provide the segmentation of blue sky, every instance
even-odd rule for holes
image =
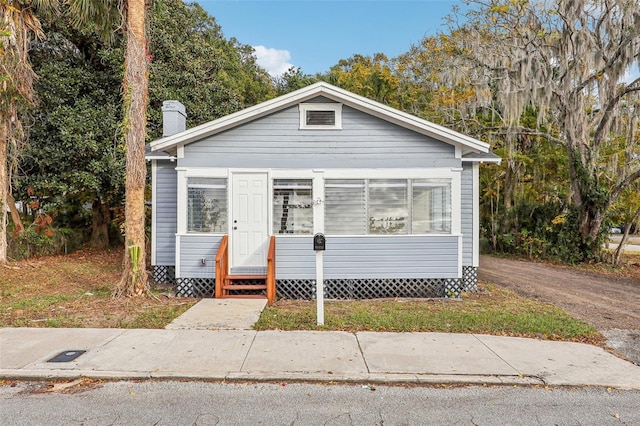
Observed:
[[[443,18],[450,13],[453,5],[462,5],[458,0],[415,0],[409,1],[377,0],[262,0],[200,0],[199,4],[213,16],[221,27],[225,38],[236,37],[240,43],[255,47],[259,64],[273,75],[280,75],[291,66],[300,67],[305,75],[326,72],[341,59],[349,58],[355,54],[370,55],[380,52],[391,58],[408,51],[412,44],[417,44],[424,37],[442,30]]]

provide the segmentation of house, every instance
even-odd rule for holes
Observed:
[[[164,137],[151,143],[146,154],[152,169],[152,264],[155,281],[173,281],[179,294],[212,297],[216,283],[229,283],[232,276],[242,280],[263,278],[270,264],[267,259],[271,245],[272,273],[278,297],[312,299],[315,293],[316,259],[312,238],[321,232],[327,240],[323,258],[324,293],[327,298],[422,297],[458,295],[461,291],[476,289],[479,254],[479,162],[500,162],[483,142],[322,82],[187,130],[185,106],[174,100],[163,104]]]

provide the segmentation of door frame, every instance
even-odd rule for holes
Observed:
[[[229,229],[228,233],[229,237],[229,268],[239,268],[243,265],[237,265],[237,261],[234,249],[235,240],[234,235],[234,209],[236,206],[236,195],[234,189],[234,184],[236,176],[249,175],[260,175],[266,177],[266,184],[263,193],[265,200],[263,210],[265,236],[265,242],[268,242],[271,231],[271,202],[271,181],[269,171],[265,169],[243,169],[239,170],[229,170],[229,218],[228,222]],[[264,259],[264,266],[266,269],[266,253]]]

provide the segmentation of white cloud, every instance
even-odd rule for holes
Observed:
[[[263,68],[273,77],[280,76],[286,72],[289,68],[293,66],[292,64],[288,62],[291,58],[290,52],[286,50],[280,50],[272,48],[268,48],[260,45],[261,46],[253,46],[257,64]]]

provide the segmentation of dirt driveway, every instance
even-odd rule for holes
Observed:
[[[601,330],[616,329],[640,330],[640,280],[630,278],[609,276],[593,272],[582,271],[530,261],[481,256],[479,275],[484,280],[510,288],[520,294],[560,306],[575,317],[579,318]]]
[[[609,346],[617,350],[625,356],[640,365],[640,279],[634,278],[610,276],[594,272],[582,271],[529,261],[482,256],[480,261],[479,276],[483,280],[509,288],[522,295],[554,304],[563,308],[572,315],[594,326],[607,337]]]

